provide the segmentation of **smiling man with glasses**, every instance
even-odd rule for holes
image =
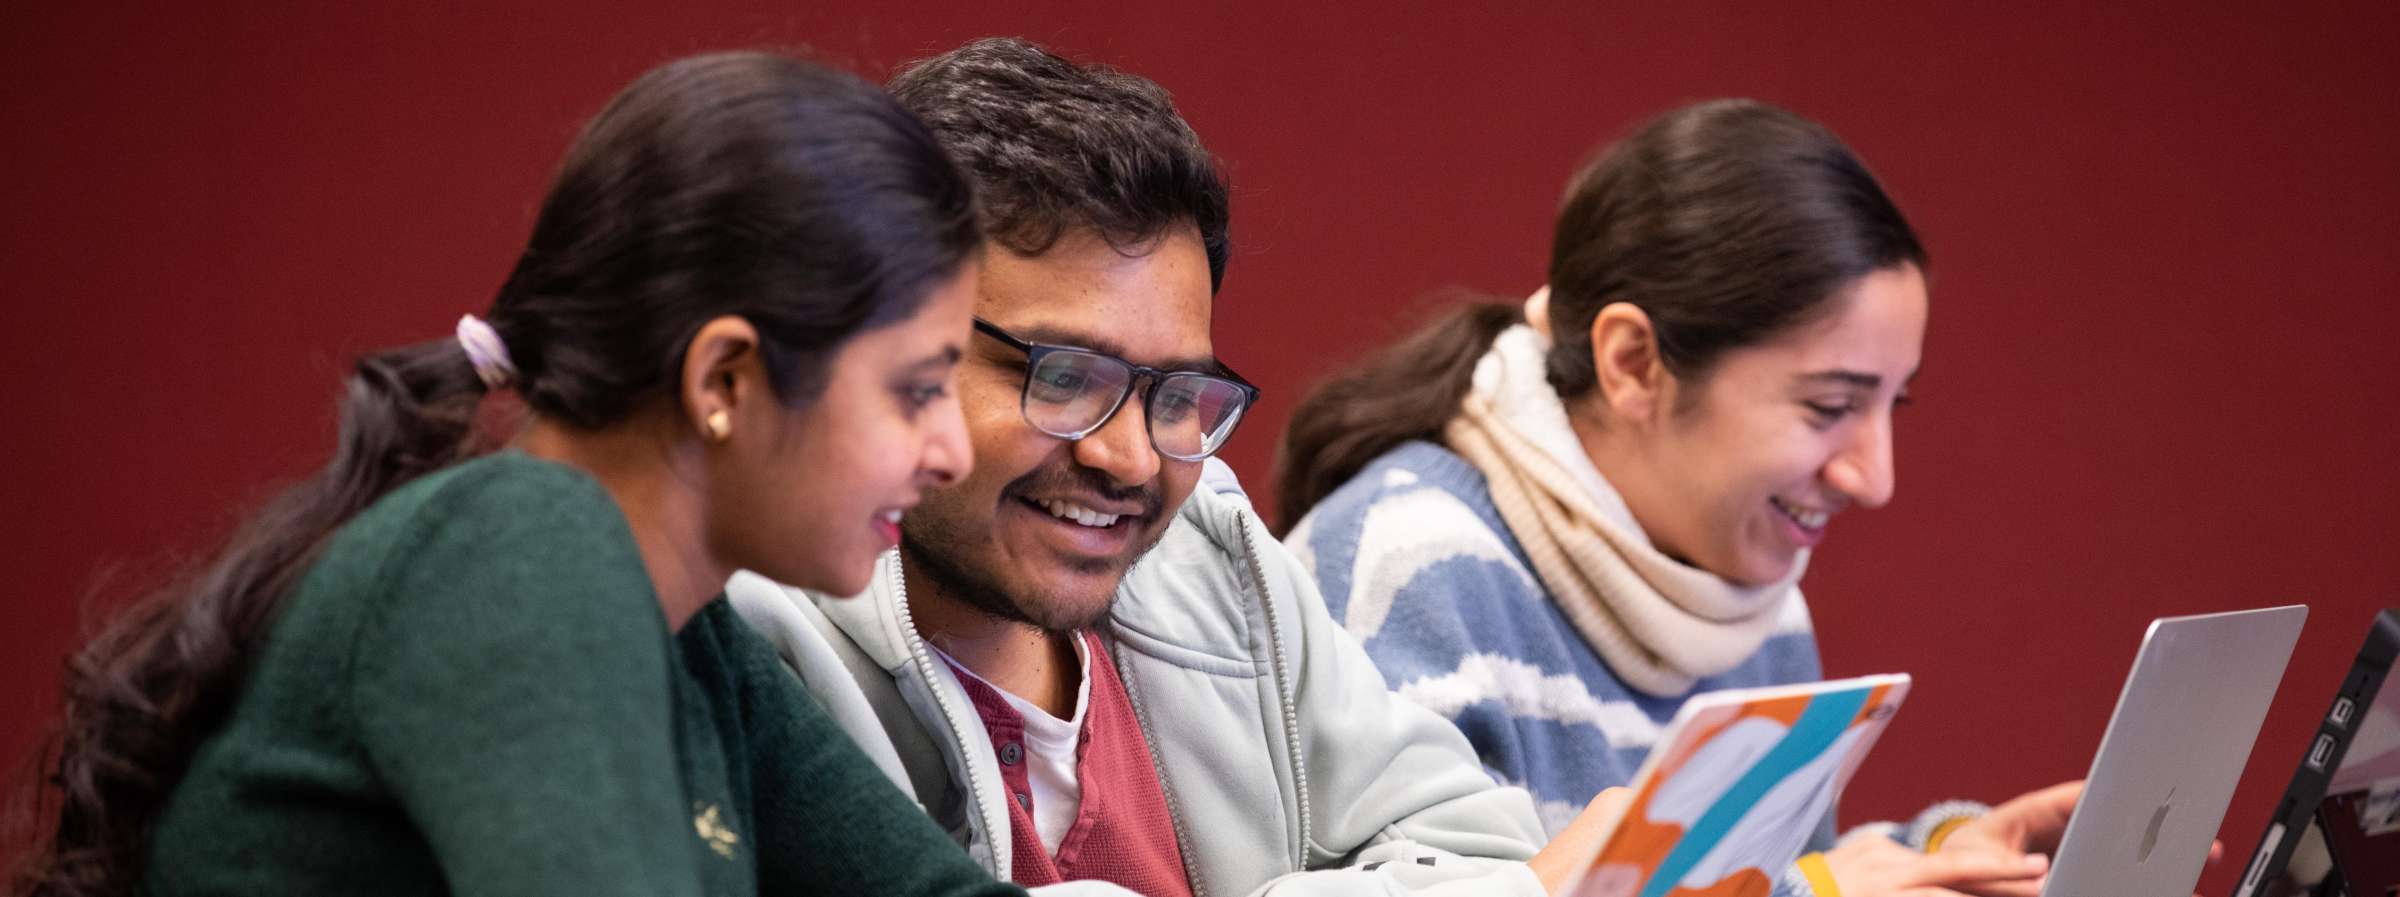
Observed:
[[[901,546],[857,600],[834,600],[741,575],[727,589],[744,616],[773,639],[816,697],[902,788],[995,873],[1026,885],[1108,894],[1114,885],[1148,895],[1537,894],[1556,890],[1594,845],[1587,825],[1545,848],[1529,796],[1491,782],[1463,736],[1444,719],[1393,695],[1366,656],[1327,614],[1313,580],[1267,531],[1215,455],[1234,434],[1259,393],[1218,359],[1209,326],[1226,259],[1227,192],[1213,161],[1157,84],[1109,69],[1076,65],[1020,40],[984,40],[912,66],[891,87],[975,178],[986,235],[975,329],[956,383],[976,462],[971,476],[927,495],[903,517]]]

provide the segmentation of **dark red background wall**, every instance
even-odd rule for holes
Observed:
[[[113,565],[135,578],[220,533],[235,509],[324,456],[340,365],[357,350],[441,335],[460,312],[482,309],[522,240],[548,172],[580,121],[643,68],[688,51],[746,45],[804,45],[879,78],[895,63],[989,33],[1021,34],[1159,79],[1229,166],[1236,189],[1236,255],[1216,319],[1220,352],[1267,388],[1267,404],[1227,454],[1259,486],[1293,399],[1314,379],[1417,318],[1425,291],[1455,284],[1520,295],[1541,281],[1549,216],[1568,171],[1633,121],[1690,99],[1751,94],[1827,121],[1872,163],[1927,237],[1935,257],[1935,310],[1923,378],[1899,433],[1903,490],[1891,509],[1844,516],[1808,579],[1830,672],[1913,671],[1918,692],[1848,799],[1851,818],[1901,815],[1935,797],[2001,795],[2082,774],[2149,617],[2297,601],[2316,608],[2223,832],[2239,863],[2376,606],[2400,603],[2400,474],[2395,474],[2400,210],[2400,5],[2376,1],[2230,11],[2192,4],[1799,4],[1572,4],[1500,11],[1313,10],[1288,2],[1097,9],[1078,4],[705,3],[672,13],[625,4],[302,4],[232,13],[168,3],[153,11],[19,4],[0,15],[0,263],[9,589],[0,639],[0,762],[18,763],[53,709],[60,662],[97,575]]]

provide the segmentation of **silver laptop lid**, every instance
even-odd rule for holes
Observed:
[[[2189,897],[2194,888],[2308,612],[2296,606],[2162,619],[2152,622],[2098,750],[2083,793],[2063,835],[2042,897]]]

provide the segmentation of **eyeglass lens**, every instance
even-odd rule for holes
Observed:
[[[1049,351],[1028,374],[1024,411],[1030,423],[1046,432],[1065,438],[1081,438],[1102,424],[1126,396],[1133,371],[1119,360],[1074,350]],[[1146,410],[1151,439],[1160,452],[1182,460],[1195,460],[1213,453],[1228,439],[1246,404],[1246,396],[1240,386],[1219,378],[1191,373],[1174,373],[1154,383]]]

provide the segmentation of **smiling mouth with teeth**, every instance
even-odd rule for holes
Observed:
[[[1770,502],[1776,509],[1804,529],[1811,531],[1823,530],[1829,520],[1831,512],[1820,510],[1802,510],[1777,498],[1770,497]]]
[[[1031,503],[1046,510],[1055,517],[1073,522],[1086,527],[1103,528],[1113,526],[1127,515],[1105,514],[1075,503],[1045,499],[1031,499]]]

